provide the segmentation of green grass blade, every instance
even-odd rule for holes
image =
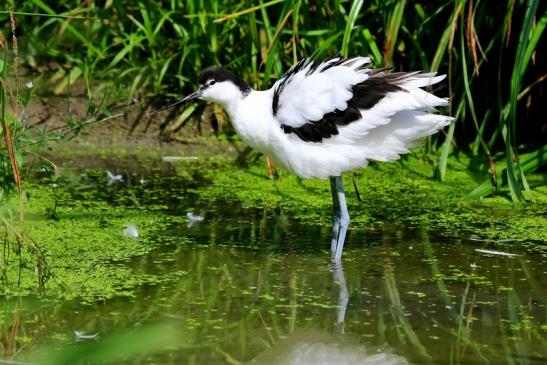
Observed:
[[[111,68],[119,63],[126,58],[127,55],[136,47],[140,45],[143,40],[146,38],[135,33],[131,33],[128,37],[127,42],[124,46],[116,55],[112,60],[109,66]]]
[[[488,123],[492,109],[488,109],[485,113],[483,117],[482,121],[480,125],[479,131],[475,139],[471,145],[471,149],[475,155],[479,149],[481,142],[481,138],[484,142],[484,132]],[[490,149],[490,147],[487,143],[487,148]]]
[[[383,66],[383,58],[380,50],[378,47],[375,39],[368,28],[365,28],[362,32],[363,36],[365,39],[366,43],[370,50],[372,54],[374,62],[377,67],[379,67]]]
[[[264,70],[265,78],[264,83],[267,85],[274,69],[277,75],[283,74],[283,68],[280,57],[277,54],[277,39],[278,29],[280,30],[288,20],[287,15],[290,15],[289,7],[285,6],[281,16],[280,16],[276,29],[271,24],[270,19],[265,6],[259,8],[264,22],[264,26],[268,40],[269,45],[263,55],[267,59],[264,61],[265,67],[265,72]]]
[[[449,44],[451,36],[455,31],[457,27],[457,21],[461,13],[463,5],[460,0],[450,18],[449,24],[444,30],[434,55],[431,65],[431,71],[437,71],[442,61]]]
[[[300,9],[302,1],[303,0],[297,0],[295,5],[293,6],[292,25],[291,35],[292,53],[293,58],[292,59],[293,64],[297,63],[298,59],[298,53],[297,49],[298,49],[296,40],[298,35],[298,29],[300,14]]]
[[[412,43],[412,45],[418,55],[420,62],[420,69],[423,70],[429,70],[430,66],[428,60],[426,56],[426,53],[422,47],[415,34],[412,33],[407,27],[403,25],[401,28],[404,33]]]
[[[66,28],[71,33],[90,50],[96,55],[100,55],[101,51],[85,36],[74,27],[72,25],[68,24]],[[54,16],[58,16],[54,10],[41,0],[31,0],[34,4],[43,10],[49,15]],[[63,22],[63,18],[57,18],[58,22]]]
[[[341,54],[346,57],[349,55],[349,44],[352,30],[361,8],[365,0],[354,0],[349,14],[346,20],[346,25],[343,37],[341,50]]]
[[[474,106],[473,95],[471,91],[470,82],[467,67],[467,61],[465,55],[465,50],[464,46],[465,42],[463,32],[463,24],[460,31],[460,37],[462,73],[464,88],[468,106],[471,113],[472,120],[474,125],[478,141],[483,150],[486,159],[488,164],[490,173],[495,184],[497,184],[495,165],[488,147],[482,136],[481,128],[479,126]]]
[[[71,69],[69,73],[63,79],[54,89],[54,93],[55,95],[59,95],[63,93],[71,86],[75,83],[82,74],[82,70],[79,66],[75,66],[75,67]]]
[[[535,50],[543,32],[547,24],[547,14],[546,12],[537,23],[533,30],[529,40],[529,42],[524,53],[521,68],[521,76],[522,78],[526,70],[529,62],[532,57]]]
[[[531,190],[523,170],[521,166],[520,165],[520,161],[518,161],[517,166],[518,170],[524,190],[525,194],[524,194],[526,199],[530,201],[533,201],[532,191]]]
[[[511,199],[515,202],[520,202],[524,200],[524,197],[520,188],[516,171],[516,164],[514,159],[515,155],[512,144],[510,131],[508,130],[507,125],[504,125],[502,129],[502,135],[504,139],[506,146],[506,162],[507,166],[505,171],[507,179],[510,192]]]
[[[463,109],[464,105],[463,98],[458,107],[455,116],[455,120],[449,127],[446,138],[441,148],[441,153],[438,170],[439,176],[440,181],[445,181],[446,177],[447,168],[448,160],[449,155],[452,149],[453,137],[456,125],[456,124]]]
[[[431,360],[431,356],[428,353],[427,348],[421,343],[420,339],[404,314],[403,310],[404,306],[400,299],[400,295],[396,280],[395,273],[389,269],[384,269],[385,273],[384,280],[384,286],[387,297],[390,303],[390,310],[393,318],[400,332],[400,336],[401,340],[409,342],[412,346],[414,351],[421,357],[427,360]]]
[[[399,30],[401,26],[405,8],[406,4],[406,0],[399,0],[394,6],[389,18],[388,24],[386,32],[386,39],[384,47],[384,65],[388,67],[393,65],[393,54],[397,40]]]
[[[462,73],[465,96],[467,100],[467,105],[471,114],[473,124],[479,136],[479,127],[473,100],[473,95],[471,91],[470,82],[467,67],[467,60],[465,56],[465,49],[464,47],[465,43],[463,35],[463,26],[460,31],[460,35],[461,57]],[[489,151],[488,150],[484,141],[480,139],[481,144],[486,148],[485,152]]]
[[[321,42],[319,46],[316,50],[316,54],[319,55],[326,53],[328,49],[332,47],[339,39],[342,34],[341,32],[338,32]]]
[[[547,164],[547,146],[544,146],[531,153],[523,155],[521,157],[519,166],[523,174],[533,172],[543,166]],[[494,187],[492,184],[490,179],[486,179],[480,184],[471,192],[468,195],[468,197],[473,198],[481,198],[489,195],[494,193]],[[498,181],[501,182],[503,177],[508,175],[505,168],[500,172],[498,172]]]
[[[530,36],[531,29],[540,0],[531,0],[527,2],[527,6],[523,24],[519,37],[515,60],[510,87],[510,104],[508,126],[507,130],[502,131],[506,145],[507,174],[511,195],[513,201],[523,201],[524,199],[519,182],[519,174],[517,174],[518,162],[518,157],[516,153],[516,135],[517,113],[517,100],[520,90],[523,76],[526,70],[524,67],[529,62],[523,58],[527,52]]]
[[[276,69],[278,73],[282,73],[282,64],[278,55],[270,51],[277,45],[281,31],[287,23],[289,18],[293,12],[292,10],[288,10],[286,14],[280,19],[273,35],[270,40],[269,45],[264,54],[266,57],[265,63],[274,62]]]
[[[286,0],[273,0],[265,3],[261,3],[260,5],[250,7],[240,11],[235,12],[231,14],[223,16],[212,21],[215,23],[218,23],[223,22],[227,20],[236,18],[242,15],[243,15],[260,10],[264,9],[268,7],[285,1]]]

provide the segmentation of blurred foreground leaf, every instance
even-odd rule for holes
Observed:
[[[180,345],[182,336],[182,331],[167,323],[152,325],[128,331],[129,330],[121,331],[103,338],[101,333],[95,341],[78,342],[71,345],[60,348],[48,347],[37,350],[28,357],[28,360],[41,364],[69,365],[70,364],[108,364],[125,360],[134,359],[140,356],[146,355],[164,350],[170,347]]]

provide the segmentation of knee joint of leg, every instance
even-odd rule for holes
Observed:
[[[347,227],[348,226],[349,226],[350,221],[350,217],[348,216],[342,216],[340,222],[340,224]]]

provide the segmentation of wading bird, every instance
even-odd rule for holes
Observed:
[[[387,69],[373,69],[369,57],[344,58],[340,56],[333,56],[321,62],[303,59],[289,69],[270,89],[262,91],[254,90],[244,80],[222,67],[210,67],[202,70],[199,76],[199,89],[161,111],[194,99],[198,99],[218,103],[225,109],[234,127],[244,142],[268,156],[302,178],[330,178],[333,204],[333,234],[331,244],[332,257],[337,262],[341,258],[347,229],[350,221],[341,176],[342,172],[366,166],[369,160],[389,162],[399,159],[400,155],[405,154],[423,137],[433,134],[451,122],[453,118],[447,116],[432,114],[437,106],[448,105],[448,100],[436,96],[422,89],[443,80],[445,76],[437,76],[433,73],[411,72],[392,72]]]

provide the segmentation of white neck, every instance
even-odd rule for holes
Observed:
[[[227,112],[232,111],[244,100],[249,93],[245,93],[237,86],[233,82],[229,81],[221,81],[223,82],[218,82],[210,86],[203,89],[201,98],[202,100],[211,101],[219,104],[224,107]]]
[[[247,96],[251,94],[254,90],[252,90],[250,94],[244,95],[239,92],[231,95],[228,99],[228,97],[223,100],[218,102],[224,109],[230,117],[231,119],[235,117],[240,106]]]
[[[241,95],[241,97],[233,99],[228,103],[222,104],[230,119],[234,127],[243,140],[252,147],[264,152],[269,149],[272,135],[276,130],[281,131],[278,124],[274,119],[272,113],[272,97],[270,91],[260,91],[252,90],[245,96]]]

